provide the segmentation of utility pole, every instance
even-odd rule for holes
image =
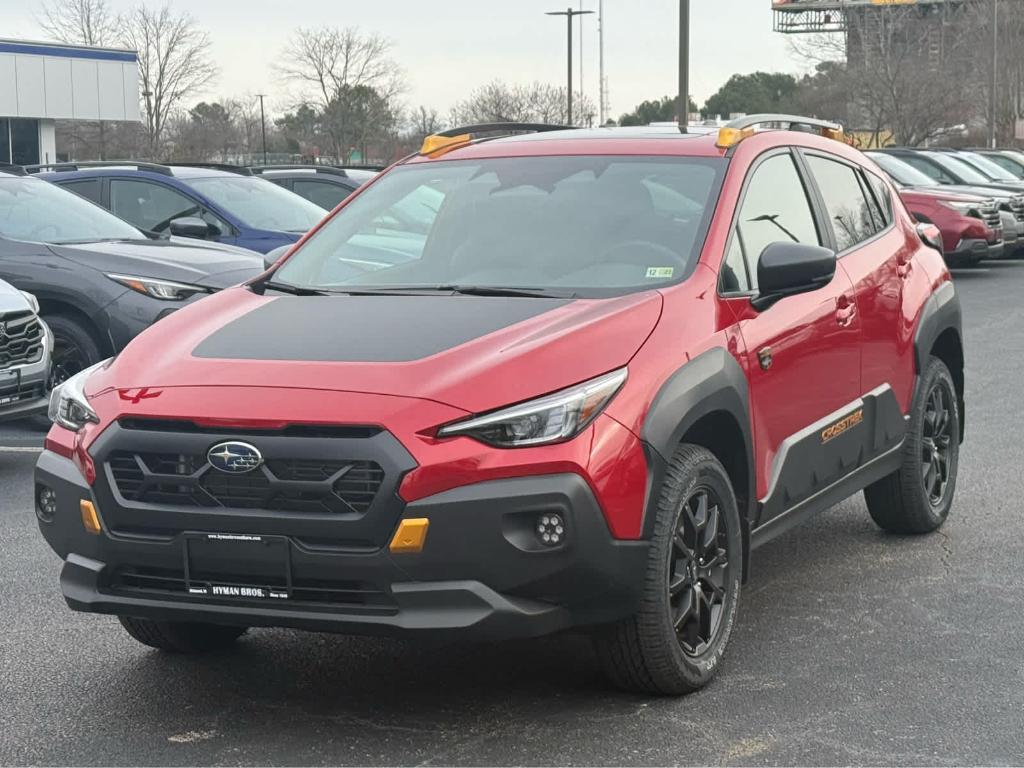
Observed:
[[[600,125],[603,126],[607,122],[608,112],[608,108],[606,96],[605,75],[604,48],[604,32],[605,28],[604,13],[604,0],[599,0],[598,20],[599,28],[599,103]]]
[[[260,102],[261,118],[262,150],[263,158],[263,165],[267,166],[266,124],[264,106],[264,99],[267,94],[257,94]]]
[[[689,0],[680,0],[679,28],[679,103],[678,110],[679,131],[684,134],[688,132],[689,80],[689,49],[690,27]]]
[[[567,59],[568,63],[567,96],[567,125],[573,125],[573,21],[576,16],[592,14],[594,11],[577,11],[570,7],[566,11],[552,12],[547,12],[546,15],[555,16],[563,16],[567,17],[568,43]]]
[[[998,0],[992,0],[992,43],[993,47],[989,110],[990,146],[994,150],[998,144],[997,121],[997,94],[998,48]]]

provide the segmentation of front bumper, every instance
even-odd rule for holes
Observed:
[[[102,520],[105,509],[71,460],[44,451],[36,468],[36,489],[51,487],[57,494],[56,514],[49,517],[36,508],[40,529],[51,547],[65,560],[61,575],[62,592],[72,610],[184,622],[206,622],[245,626],[274,626],[355,634],[456,633],[461,637],[498,638],[542,635],[570,627],[600,624],[624,617],[636,611],[648,552],[647,542],[614,540],[588,484],[577,474],[563,474],[495,480],[457,488],[403,506],[399,519],[428,518],[430,522],[425,545],[420,553],[393,553],[385,546],[373,549],[328,545],[280,534],[291,513],[254,516],[219,508],[192,513],[189,531],[173,531],[162,537],[110,529],[105,520],[99,536],[85,532],[79,510],[81,500],[93,501]],[[187,539],[245,528],[250,534],[278,538],[287,552],[287,599],[227,597],[189,594],[189,584],[239,582],[230,573],[190,576]],[[557,547],[544,548],[533,534],[538,514],[556,512],[565,520],[566,541]],[[258,563],[246,562],[248,584],[267,583]],[[276,574],[280,560],[265,569]]]
[[[40,320],[43,330],[44,337],[42,357],[37,362],[0,370],[0,422],[15,420],[45,413],[48,405],[48,382],[50,370],[52,349],[52,335],[45,323]]]
[[[961,240],[955,250],[946,253],[945,257],[948,263],[953,266],[964,263],[974,263],[982,259],[998,259],[1004,255],[1004,242],[990,243],[983,239],[966,238]]]

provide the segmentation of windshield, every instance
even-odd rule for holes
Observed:
[[[872,160],[900,185],[913,186],[936,186],[936,181],[918,169],[893,156],[882,153],[867,153]]]
[[[320,221],[325,214],[324,209],[266,180],[244,176],[216,177],[188,179],[187,183],[229,213],[237,217],[249,226],[262,229],[304,233]]]
[[[967,163],[953,156],[941,153],[924,153],[930,158],[939,165],[960,178],[964,183],[977,184],[989,184],[991,180]]]
[[[80,196],[37,178],[0,175],[0,235],[10,239],[58,244],[93,242],[104,240],[146,240],[141,231]]]
[[[1016,182],[1020,180],[1008,171],[989,159],[979,154],[971,152],[962,152],[964,160],[979,170],[992,180]]]
[[[600,296],[647,289],[680,281],[688,275],[697,261],[720,190],[726,162],[719,158],[583,157],[507,158],[438,162],[400,167],[387,174],[347,206],[288,259],[273,279],[277,282],[306,288],[343,290],[360,287],[437,289],[441,287],[512,288]]]

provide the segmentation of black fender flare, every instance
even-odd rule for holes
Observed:
[[[962,308],[953,282],[949,280],[943,283],[926,301],[920,315],[914,337],[914,352],[916,371],[918,381],[923,373],[932,350],[941,335],[952,328],[963,351]],[[961,417],[961,441],[965,432],[966,415],[964,393],[960,391],[959,406]],[[951,371],[955,375],[963,376],[963,371]],[[915,386],[915,396],[919,387]]]
[[[749,398],[749,383],[741,366],[725,348],[715,347],[691,359],[671,375],[660,388],[644,420],[641,435],[650,468],[642,529],[644,538],[649,539],[653,533],[659,489],[664,479],[668,461],[689,430],[702,418],[716,412],[724,412],[734,419],[742,436],[747,478],[746,498],[740,509],[744,540],[743,573],[748,573],[750,529],[756,509],[756,492]]]

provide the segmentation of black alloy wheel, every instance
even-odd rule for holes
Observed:
[[[85,352],[72,340],[55,336],[50,377],[50,389],[55,388],[73,376],[91,365]]]
[[[946,381],[940,380],[935,382],[926,397],[925,411],[922,426],[921,455],[922,477],[926,494],[932,506],[937,507],[942,504],[949,484],[951,459],[950,452],[954,437],[952,433],[954,422],[949,409],[954,394],[947,391]]]
[[[713,644],[721,629],[729,580],[728,534],[720,510],[720,501],[709,487],[696,487],[683,504],[670,555],[668,586],[673,622],[678,640],[684,653],[692,657],[700,656]]]

